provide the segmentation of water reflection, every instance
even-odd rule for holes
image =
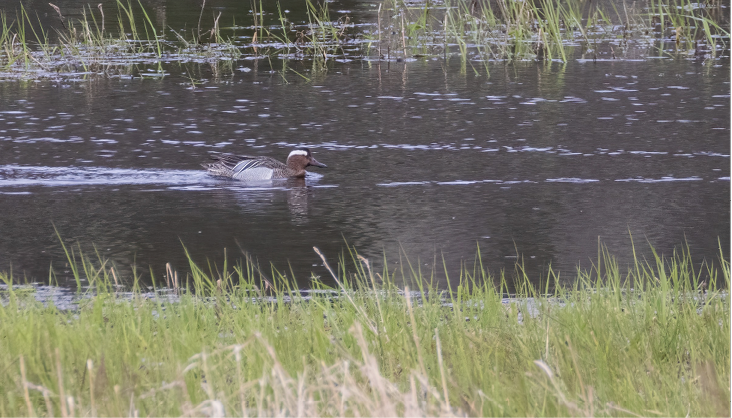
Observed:
[[[333,186],[322,186],[318,183],[323,176],[315,173],[308,173],[306,178],[294,178],[278,180],[246,181],[217,179],[217,185],[220,190],[211,197],[225,202],[233,198],[244,211],[251,212],[260,212],[264,213],[273,210],[272,206],[281,204],[284,196],[290,215],[293,225],[302,225],[308,222],[309,206],[316,187],[335,187]],[[195,190],[203,190],[201,187]]]

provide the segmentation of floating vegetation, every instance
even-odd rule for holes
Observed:
[[[117,75],[164,76],[170,64],[209,64],[215,74],[232,71],[232,62],[242,58],[281,60],[284,74],[289,60],[312,61],[312,71],[327,69],[328,62],[358,60],[397,61],[434,57],[446,59],[458,57],[466,69],[468,65],[477,73],[489,70],[489,63],[532,60],[545,61],[636,59],[663,57],[714,62],[729,52],[729,7],[719,0],[702,3],[679,0],[605,4],[580,0],[434,0],[417,1],[386,0],[363,22],[354,23],[348,12],[333,13],[328,2],[307,0],[304,15],[294,19],[277,4],[252,1],[250,13],[251,24],[221,25],[222,12],[215,14],[210,30],[201,31],[202,8],[196,31],[156,27],[141,3],[117,0],[116,10],[106,13],[101,4],[96,8],[86,6],[80,19],[67,19],[57,6],[49,5],[62,23],[63,29],[51,33],[41,26],[37,17],[22,7],[15,18],[0,10],[0,78],[36,78],[66,76]],[[117,21],[111,23],[104,18],[113,14]]]
[[[536,287],[520,271],[511,284],[516,294],[507,298],[508,281],[491,277],[479,262],[461,270],[458,287],[437,289],[428,274],[408,265],[375,270],[371,263],[353,250],[334,272],[315,248],[338,285],[331,288],[313,276],[313,290],[301,292],[285,274],[261,270],[250,258],[234,265],[202,266],[190,259],[190,273],[181,275],[169,268],[165,278],[146,291],[138,279],[122,288],[115,268],[103,260],[93,261],[78,250],[66,249],[72,275],[89,287],[80,286],[73,304],[53,293],[51,286],[13,286],[11,276],[0,273],[0,336],[0,392],[0,416],[168,416],[172,415],[403,416],[555,416],[578,415],[729,416],[730,343],[729,261],[696,269],[686,248],[667,259],[657,254],[624,268],[602,247],[592,270],[579,272],[571,284],[563,286],[556,273],[550,273],[544,285]]]

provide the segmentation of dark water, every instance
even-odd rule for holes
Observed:
[[[64,256],[53,226],[68,243],[78,242],[87,253],[95,248],[129,276],[133,264],[144,274],[150,267],[160,276],[167,262],[185,271],[184,245],[197,261],[221,264],[225,254],[238,259],[241,249],[285,272],[291,269],[304,288],[312,271],[327,281],[328,274],[311,247],[318,246],[334,265],[348,242],[372,260],[386,256],[396,268],[402,251],[429,271],[436,262],[441,281],[443,257],[454,279],[462,261],[472,265],[478,247],[486,269],[512,271],[518,251],[530,275],[538,279],[550,265],[570,279],[577,265],[588,267],[597,254],[598,238],[623,265],[632,261],[630,231],[641,254],[649,254],[647,242],[666,255],[686,242],[697,261],[718,259],[720,241],[726,258],[730,257],[730,70],[728,57],[714,64],[674,59],[492,65],[490,77],[461,73],[459,62],[430,59],[391,64],[363,61],[332,63],[326,72],[308,82],[296,76],[271,72],[267,62],[240,61],[233,75],[192,90],[186,77],[174,76],[158,79],[98,79],[83,81],[0,82],[0,270],[12,269],[16,278],[47,279],[50,265],[63,275]],[[293,147],[306,145],[328,169],[316,169],[303,181],[247,184],[208,177],[199,166],[214,152],[263,155],[284,159]]]
[[[571,63],[566,65],[521,64],[494,72],[490,79],[447,70],[440,60],[392,65],[389,71],[374,65],[341,65],[313,83],[253,71],[236,75],[228,82],[190,91],[178,80],[103,80],[75,83],[0,83],[0,251],[2,267],[33,278],[47,278],[49,263],[62,264],[62,255],[52,224],[65,239],[92,246],[122,267],[133,264],[160,270],[167,261],[184,268],[182,242],[197,260],[222,261],[224,250],[238,255],[238,246],[284,270],[290,265],[299,278],[323,273],[313,245],[334,259],[344,248],[344,239],[369,257],[397,258],[401,247],[410,256],[432,266],[435,256],[457,270],[461,259],[472,262],[478,244],[486,267],[494,271],[513,265],[517,249],[535,275],[549,263],[569,275],[577,263],[587,266],[597,252],[598,237],[625,263],[630,255],[629,230],[643,248],[646,240],[665,253],[686,240],[695,256],[714,259],[721,239],[726,256],[729,252],[729,67],[709,68],[690,62]],[[249,185],[208,177],[198,166],[212,152],[259,154],[284,159],[292,147],[306,145],[330,168],[314,171],[303,183]]]

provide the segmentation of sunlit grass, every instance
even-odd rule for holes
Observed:
[[[299,292],[291,276],[262,268],[248,258],[234,265],[197,264],[191,257],[189,273],[169,271],[164,279],[154,276],[156,291],[149,291],[134,277],[124,288],[110,263],[82,254],[78,247],[66,247],[73,276],[90,287],[81,289],[74,310],[61,310],[48,301],[37,302],[34,287],[12,285],[8,273],[0,276],[7,283],[0,294],[0,371],[0,416],[290,415],[387,416],[403,415],[542,416],[572,415],[729,416],[730,347],[729,264],[726,260],[696,270],[686,248],[667,259],[657,254],[621,267],[603,247],[592,270],[577,273],[572,285],[564,286],[552,272],[538,289],[525,275],[492,277],[480,263],[460,271],[457,286],[440,290],[431,282],[431,272],[386,265],[378,271],[353,249],[332,273],[338,285],[331,289],[313,276],[311,292]]]

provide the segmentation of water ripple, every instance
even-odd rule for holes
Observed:
[[[0,167],[0,187],[37,186],[77,186],[100,185],[164,185],[168,184],[175,185],[211,183],[216,180],[202,170],[176,170],[154,169],[125,169],[102,167],[57,167],[35,166],[5,165]]]

